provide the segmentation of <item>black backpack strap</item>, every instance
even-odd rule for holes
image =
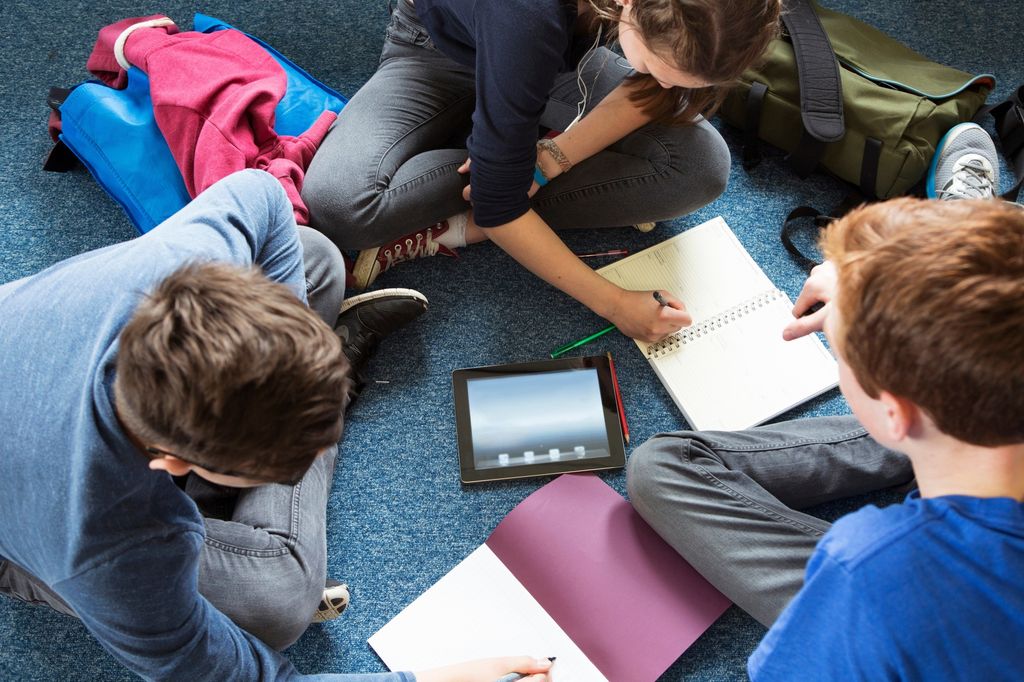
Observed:
[[[813,229],[813,242],[817,242],[818,233],[834,220],[844,215],[865,202],[865,196],[853,189],[835,206],[831,214],[823,213],[810,206],[799,206],[790,211],[783,223],[780,234],[780,238],[786,250],[801,267],[808,271],[820,264],[820,261],[802,251],[794,240],[794,236]]]
[[[878,196],[877,189],[877,177],[881,158],[882,144],[880,140],[868,137],[865,141],[862,157],[859,186],[860,193],[868,198]]]
[[[1024,85],[1021,85],[1008,99],[995,105],[983,107],[974,118],[975,122],[982,122],[985,116],[990,114],[994,117],[996,131],[1003,151],[1015,176],[1015,184],[1001,197],[1009,201],[1016,201],[1024,184]]]
[[[758,81],[752,81],[746,101],[746,116],[744,130],[743,155],[743,166],[748,171],[755,167],[761,160],[761,152],[759,138],[759,129],[764,99],[767,93],[767,85]]]
[[[792,41],[797,68],[800,94],[800,105],[804,134],[799,146],[791,155],[795,170],[804,178],[820,160],[825,144],[842,139],[845,133],[844,111],[839,67],[831,44],[810,0],[786,0],[782,19]]]
[[[810,206],[797,206],[787,216],[782,227],[780,237],[784,247],[800,267],[808,271],[820,264],[820,261],[805,254],[796,244],[793,240],[795,235],[812,227],[817,232],[835,218],[825,214]]]
[[[800,142],[788,157],[795,172],[802,178],[806,178],[818,165],[827,143],[841,140],[845,133],[844,111],[839,67],[828,37],[814,9],[812,0],[786,0],[782,17],[793,46],[799,84],[801,116],[804,131]],[[762,106],[767,90],[765,85],[756,81],[751,84],[746,103],[746,117],[744,129],[744,166],[748,171],[760,161],[758,137]]]

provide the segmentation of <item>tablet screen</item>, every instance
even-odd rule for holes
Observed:
[[[615,390],[606,357],[591,357],[456,370],[453,376],[461,467],[464,481],[469,482],[551,474],[623,466],[624,455]]]

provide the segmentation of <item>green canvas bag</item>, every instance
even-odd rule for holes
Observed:
[[[750,169],[759,161],[758,138],[789,152],[794,169],[804,178],[818,165],[858,187],[865,197],[885,198],[910,192],[924,177],[941,136],[955,124],[973,119],[996,82],[991,74],[975,75],[932,62],[874,28],[854,18],[821,7],[810,0],[787,0],[784,15],[787,35],[772,42],[765,59],[757,68],[748,69],[721,108],[721,116],[745,132],[744,166]]]

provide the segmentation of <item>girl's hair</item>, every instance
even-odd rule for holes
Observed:
[[[658,122],[664,124],[687,125],[693,123],[698,114],[709,116],[717,110],[730,88],[745,70],[761,58],[771,40],[779,34],[781,0],[632,0],[631,19],[646,47],[669,64],[713,85],[703,88],[662,88],[651,75],[637,73],[627,79],[634,84],[629,98]],[[616,38],[623,7],[614,0],[588,0],[597,18],[607,24],[611,39]]]

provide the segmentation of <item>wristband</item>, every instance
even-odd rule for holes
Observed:
[[[555,141],[550,138],[544,138],[538,141],[537,146],[538,153],[545,150],[559,166],[562,173],[566,173],[570,171],[573,165]]]
[[[535,165],[533,177],[534,181],[541,187],[543,187],[548,184],[549,180],[544,174],[542,170],[539,165]]]

